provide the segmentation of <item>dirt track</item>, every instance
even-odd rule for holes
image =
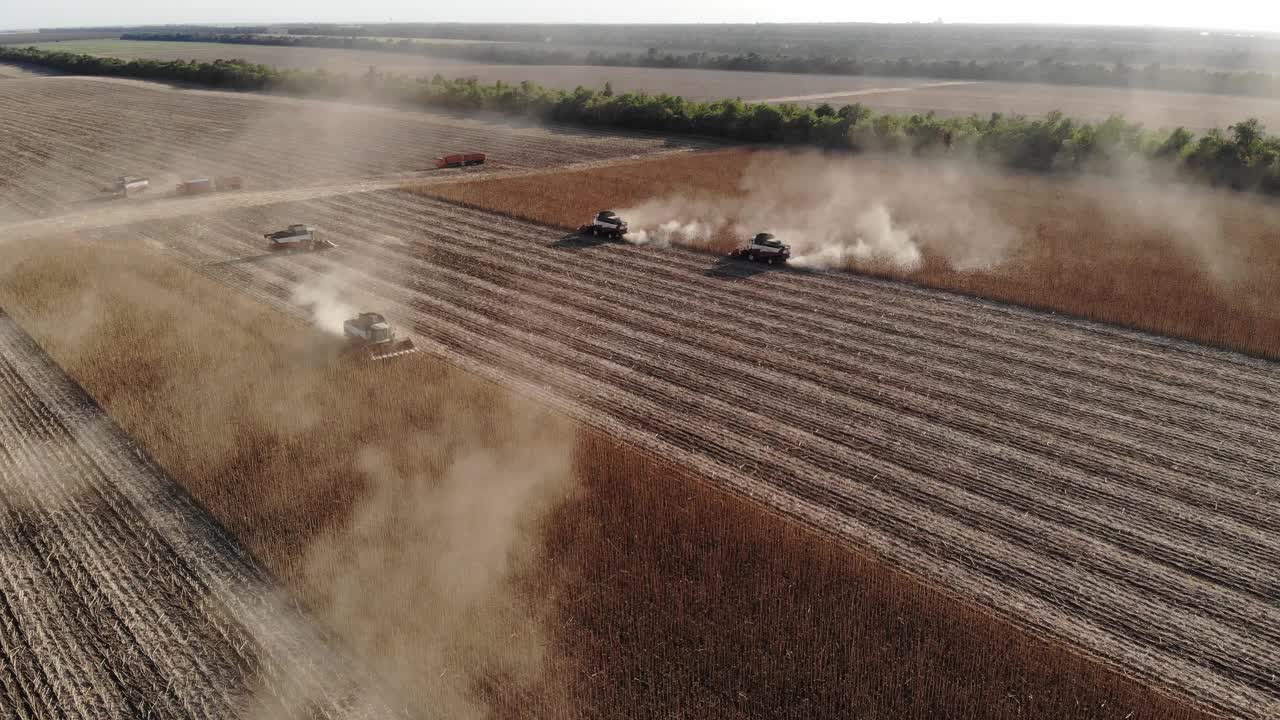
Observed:
[[[1276,365],[1154,337],[850,275],[760,270],[678,250],[578,244],[536,226],[388,191],[115,229],[129,238],[141,233],[214,276],[294,312],[293,289],[331,274],[361,304],[374,305],[417,334],[424,345],[458,363],[566,408],[582,420],[678,461],[779,510],[865,546],[963,595],[975,597],[1020,622],[1081,646],[1146,679],[1180,688],[1219,710],[1246,718],[1280,712],[1280,681],[1271,668],[1280,651],[1280,474],[1273,450],[1279,431],[1280,369]],[[323,226],[341,248],[326,255],[269,256],[259,246],[257,230],[302,215]]]
[[[67,205],[78,208],[107,206],[98,190],[120,174],[150,176],[153,187],[143,198],[169,193],[182,178],[221,175],[242,175],[247,190],[280,189],[317,183],[429,169],[438,155],[483,148],[492,162],[467,172],[553,167],[694,146],[657,137],[511,124],[498,120],[466,119],[438,114],[258,95],[177,89],[150,83],[76,77],[9,79],[0,84],[0,137],[4,137],[5,163],[0,168],[0,222],[41,216]]]
[[[156,467],[7,316],[0,312],[0,716],[18,718],[231,718],[260,703],[267,708],[314,706],[319,718],[386,717],[339,673],[334,654],[276,592],[244,552]]]

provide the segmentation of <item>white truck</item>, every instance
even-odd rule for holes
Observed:
[[[761,232],[754,236],[745,247],[737,248],[731,252],[730,257],[743,258],[753,262],[764,262],[768,264],[785,263],[790,257],[791,252],[790,246],[784,244],[769,233]]]

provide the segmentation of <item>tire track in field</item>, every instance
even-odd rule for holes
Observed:
[[[298,205],[247,208],[206,220],[198,247],[187,245],[181,222],[147,224],[144,231],[198,265],[224,254],[249,260],[202,270],[289,311],[292,288],[342,268],[352,283],[386,301],[379,309],[409,325],[432,351],[572,411],[587,423],[684,462],[734,490],[859,544],[1039,630],[1085,647],[1145,679],[1186,689],[1221,711],[1246,718],[1261,708],[1280,709],[1280,687],[1269,668],[1278,646],[1277,471],[1265,439],[1273,438],[1276,366],[1229,354],[879,281],[809,273],[767,273],[737,282],[705,276],[711,259],[691,252],[610,246],[575,251],[557,248],[548,229],[395,193],[331,197]],[[317,218],[341,247],[329,254],[263,258],[253,230],[286,214]]]

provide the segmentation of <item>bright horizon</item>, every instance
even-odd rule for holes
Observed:
[[[604,7],[588,0],[567,0],[530,12],[530,4],[513,0],[490,0],[427,10],[417,0],[365,0],[354,13],[352,3],[321,0],[224,0],[217,9],[165,0],[134,0],[124,5],[93,0],[54,0],[44,3],[26,3],[0,11],[0,28],[11,30],[105,26],[184,24],[346,23],[412,22],[654,24],[847,23],[929,23],[940,18],[948,24],[1032,25],[1142,27],[1245,33],[1280,33],[1280,5],[1256,7],[1244,17],[1239,13],[1224,13],[1200,4],[1117,3],[1112,0],[1082,0],[1068,7],[1009,2],[1005,0],[981,0],[962,6],[939,0],[905,0],[888,9],[851,11],[847,4],[833,0],[801,0],[785,3],[760,0],[707,0],[694,4],[678,0],[654,0],[641,6]]]

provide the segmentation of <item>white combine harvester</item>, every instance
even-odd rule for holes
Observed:
[[[284,230],[264,234],[263,237],[269,241],[268,249],[272,251],[302,250],[312,251],[337,247],[334,243],[318,237],[316,230],[309,226],[302,224],[291,224]]]
[[[361,312],[358,316],[344,322],[344,335],[348,342],[346,351],[348,356],[377,361],[419,352],[412,340],[408,338],[398,338],[396,332],[381,314],[373,312]]]
[[[578,230],[578,234],[582,235],[589,234],[595,236],[603,236],[617,239],[625,236],[628,231],[627,223],[620,218],[615,212],[602,209],[591,223],[581,226]]]
[[[112,184],[102,188],[101,192],[105,194],[109,194],[117,197],[126,198],[149,189],[149,178],[144,177],[126,176],[119,176]]]
[[[785,263],[790,257],[791,253],[790,246],[784,244],[769,233],[762,232],[752,238],[747,246],[735,249],[730,253],[730,257],[737,258],[744,258],[753,262],[763,262],[768,264]]]

